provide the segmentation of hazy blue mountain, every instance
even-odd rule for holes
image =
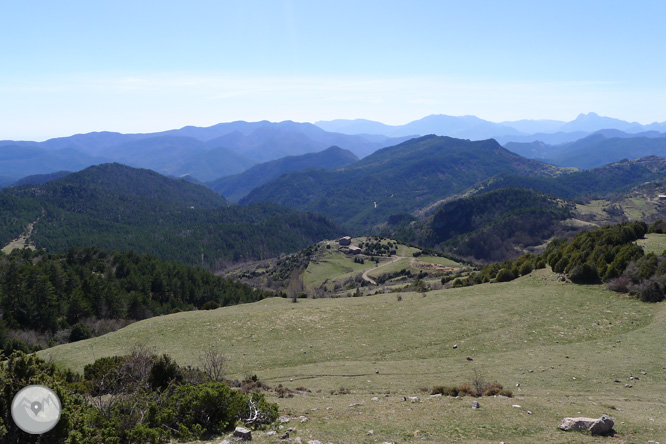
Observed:
[[[150,135],[144,134],[125,134],[114,132],[102,131],[104,132],[95,132],[83,134],[77,134],[72,136],[55,138],[39,143],[39,146],[46,149],[57,150],[68,148],[74,148],[81,152],[94,156],[103,155],[107,149],[118,145],[127,143],[132,141],[150,137]]]
[[[564,132],[573,132],[577,131],[594,132],[603,129],[616,129],[628,132],[639,132],[644,130],[641,124],[634,122],[632,123],[613,118],[601,116],[593,112],[591,112],[586,114],[582,113],[574,120],[563,125],[557,130]]]
[[[168,168],[164,168],[163,172],[178,177],[187,175],[195,178],[199,181],[204,182],[209,181],[224,176],[241,173],[257,162],[222,146],[198,153],[181,161],[175,161]]]
[[[429,115],[421,119],[410,122],[406,124],[393,126],[367,120],[357,120],[353,121],[339,120],[316,122],[322,128],[338,128],[338,131],[348,134],[358,134],[362,133],[381,134],[393,137],[433,134],[437,135],[478,140],[490,138],[500,135],[522,135],[520,131],[510,127],[484,120],[474,116]]]
[[[364,157],[380,148],[398,143],[405,140],[404,138],[372,137],[366,138],[362,136],[328,132],[312,124],[287,121],[278,123],[264,122],[260,125],[250,124],[246,127],[237,122],[234,127],[236,130],[207,141],[207,145],[224,146],[242,155],[260,162],[278,159],[282,157],[317,152],[332,146],[337,146],[350,151],[360,158]],[[247,130],[251,127],[252,131]]]
[[[484,120],[474,116],[461,116],[431,115],[402,126],[398,134],[402,135],[411,134],[430,134],[443,135],[458,138],[463,138],[479,140],[491,138],[499,134],[506,135],[519,135],[523,133],[513,128]]]
[[[363,119],[351,120],[342,119],[316,122],[321,128],[348,134],[381,134],[389,136],[421,135],[432,134],[480,140],[490,138],[494,138],[502,144],[513,142],[529,143],[537,140],[549,144],[558,144],[571,142],[603,129],[614,129],[631,133],[650,131],[666,132],[666,122],[645,125],[602,116],[595,113],[581,114],[571,122],[552,120],[530,120],[506,121],[498,123],[492,122],[473,116],[461,116],[431,115],[403,125],[386,125],[382,123]]]
[[[392,138],[380,135],[360,136],[328,132],[311,123],[261,121],[257,122],[236,121],[205,127],[188,126],[184,128],[145,134],[124,134],[113,132],[96,132],[52,139],[42,142],[18,141],[0,141],[0,148],[4,148],[5,157],[13,155],[15,164],[19,157],[35,159],[31,168],[29,162],[7,176],[17,178],[33,174],[47,173],[65,169],[76,170],[95,164],[112,161],[119,162],[141,168],[148,168],[167,174],[176,175],[189,174],[203,181],[211,180],[220,176],[240,173],[253,164],[292,155],[299,155],[323,150],[334,145],[350,150],[359,157],[364,157],[380,148],[404,141],[407,137]],[[60,153],[50,158],[42,152]],[[41,161],[40,156],[49,159],[56,159]],[[11,170],[15,166],[7,164],[7,168]],[[75,157],[68,160],[67,154]],[[24,148],[21,154],[19,148]]]
[[[27,176],[14,182],[11,186],[34,185],[39,185],[47,183],[51,181],[59,179],[73,173],[70,171],[59,171],[54,173],[40,174]]]
[[[543,159],[549,157],[556,148],[556,146],[547,144],[539,140],[531,142],[508,142],[503,145],[506,149],[523,157],[534,159]]]
[[[666,137],[654,138],[643,137],[623,138],[607,138],[600,134],[595,134],[575,142],[559,147],[559,150],[550,157],[549,162],[562,166],[568,166],[585,169],[598,167],[624,159],[635,159],[650,156],[666,157]]]
[[[346,119],[335,119],[337,120],[325,121],[318,121],[314,124],[325,130],[331,132],[336,132],[346,134],[354,134],[359,135],[363,134],[382,135],[386,135],[391,134],[395,131],[396,127],[379,122],[365,119],[356,119],[352,120]]]
[[[637,133],[628,133],[620,130],[612,129],[604,129],[595,132],[595,134],[600,134],[607,138],[631,138],[638,137],[655,138],[666,137],[666,133],[660,132],[655,130],[651,131],[645,131]]]
[[[330,170],[345,166],[359,160],[352,152],[334,146],[317,153],[310,153],[299,156],[290,156],[256,165],[240,174],[219,178],[206,184],[211,188],[221,194],[231,202],[237,202],[257,186],[262,185],[288,172],[305,170],[309,168],[314,168]]]
[[[155,171],[169,173],[174,164],[182,160],[205,152],[205,146],[203,142],[190,137],[170,136],[159,136],[155,137],[137,140],[110,147],[106,152],[113,161],[118,162],[134,167],[151,169]]]
[[[499,136],[494,138],[501,144],[504,145],[511,142],[524,143],[530,143],[536,141],[544,142],[544,143],[552,145],[557,145],[575,141],[590,135],[590,132],[578,131],[568,133],[562,132],[558,132],[550,134],[548,133],[538,133],[530,135],[516,136]]]
[[[15,184],[15,179],[10,177],[4,176],[0,176],[0,188],[3,188],[12,185],[14,182]]]
[[[89,156],[74,149],[48,150],[37,146],[23,145],[5,145],[0,147],[0,176],[4,176],[17,178],[38,174],[43,174],[63,170],[76,171],[92,165],[102,163],[109,160],[102,158]]]
[[[500,122],[501,125],[515,129],[525,134],[546,133],[551,133],[558,132],[560,128],[567,122],[555,120],[538,120],[522,119],[524,120],[512,121],[508,121]]]
[[[586,169],[598,167],[624,159],[634,159],[654,155],[662,157],[666,155],[666,134],[653,131],[630,134],[619,130],[605,129],[572,142],[556,145],[550,145],[540,141],[525,143],[509,142],[503,146],[509,150],[525,157],[545,160],[556,165]]]
[[[503,148],[494,140],[472,141],[436,136],[425,136],[404,142],[398,145],[382,149],[355,163],[334,171],[315,170],[287,173],[272,181],[256,188],[241,200],[241,204],[266,201],[275,202],[294,208],[318,212],[362,231],[387,220],[390,215],[412,212],[427,207],[440,200],[464,190],[476,183],[498,174],[535,175],[549,175],[561,173],[561,169],[533,160],[523,158]]]

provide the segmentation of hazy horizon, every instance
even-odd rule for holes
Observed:
[[[525,119],[573,121],[578,114],[588,112],[643,124],[666,121],[662,105],[666,100],[663,78],[666,62],[659,56],[665,3],[648,1],[609,5],[601,1],[536,4],[527,1],[489,2],[426,1],[408,5],[397,1],[338,2],[331,4],[294,0],[274,1],[204,1],[86,2],[78,0],[65,4],[16,2],[3,6],[4,23],[0,36],[5,43],[0,81],[1,120],[0,139],[40,140],[96,131],[142,133],[240,120],[313,122],[323,120],[364,118],[393,125],[404,124],[432,114],[473,115],[495,123]]]

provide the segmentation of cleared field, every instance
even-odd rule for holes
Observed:
[[[636,242],[644,248],[645,253],[649,253],[651,252],[659,255],[665,251],[666,251],[666,234],[661,234],[651,233],[646,235],[645,239],[640,239]]]
[[[378,257],[379,264],[377,264],[366,255],[351,256],[338,251],[336,243],[331,242],[331,248],[325,250],[322,256],[309,264],[302,276],[306,288],[312,290],[325,283],[328,290],[332,292],[336,283],[343,286],[345,282],[368,270],[379,267],[369,273],[369,277],[376,277],[386,273],[391,273],[405,268],[416,273],[429,267],[419,266],[419,262],[423,263],[450,266],[458,266],[459,264],[447,258],[430,256],[421,256],[414,258],[413,253],[421,250],[398,243],[396,256],[386,257]],[[357,246],[368,241],[366,237],[353,238],[352,245]],[[364,263],[353,262],[355,258],[364,258]],[[395,261],[395,257],[405,257]],[[427,271],[437,271],[431,269]]]
[[[575,443],[641,443],[666,437],[666,348],[666,304],[647,304],[595,287],[556,282],[554,274],[541,270],[512,282],[430,292],[426,294],[402,293],[400,302],[393,293],[359,298],[301,300],[273,299],[218,310],[180,313],[139,322],[105,336],[45,350],[39,354],[80,371],[84,365],[99,357],[126,352],[131,345],[141,341],[173,356],[180,364],[196,364],[201,350],[213,344],[229,357],[229,377],[255,373],[270,385],[309,388],[309,393],[285,399],[270,398],[279,403],[283,415],[309,417],[306,423],[295,419],[285,426],[297,428],[290,437],[342,443],[384,442]],[[471,410],[471,398],[430,397],[419,389],[472,382],[475,371],[488,381],[496,380],[514,392],[514,398],[480,398],[480,410]],[[598,416],[606,412],[616,419],[614,439],[560,432],[556,427],[563,416]],[[263,443],[279,441],[258,431],[253,441]],[[420,402],[401,401],[403,396],[420,396]],[[350,394],[332,395],[342,387]]]
[[[329,280],[331,289],[336,281],[341,283],[350,278],[352,278],[356,275],[376,266],[375,262],[367,261],[363,264],[354,262],[353,258],[337,251],[327,252],[317,263],[311,262],[303,274],[303,282],[308,289],[312,289],[319,286],[325,281]]]

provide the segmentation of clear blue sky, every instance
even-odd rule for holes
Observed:
[[[313,121],[340,118],[366,118],[396,125],[432,114],[475,115],[493,121],[517,120],[522,118],[571,120],[584,111],[645,123],[666,121],[665,1],[444,1],[345,1],[293,0],[185,1],[95,0],[54,2],[54,0],[0,2],[0,139],[38,140],[92,131],[148,132],[191,125],[204,126],[231,120]]]

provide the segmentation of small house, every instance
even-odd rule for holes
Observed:
[[[345,236],[338,239],[338,243],[342,246],[346,246],[351,244],[351,237],[349,236]]]

